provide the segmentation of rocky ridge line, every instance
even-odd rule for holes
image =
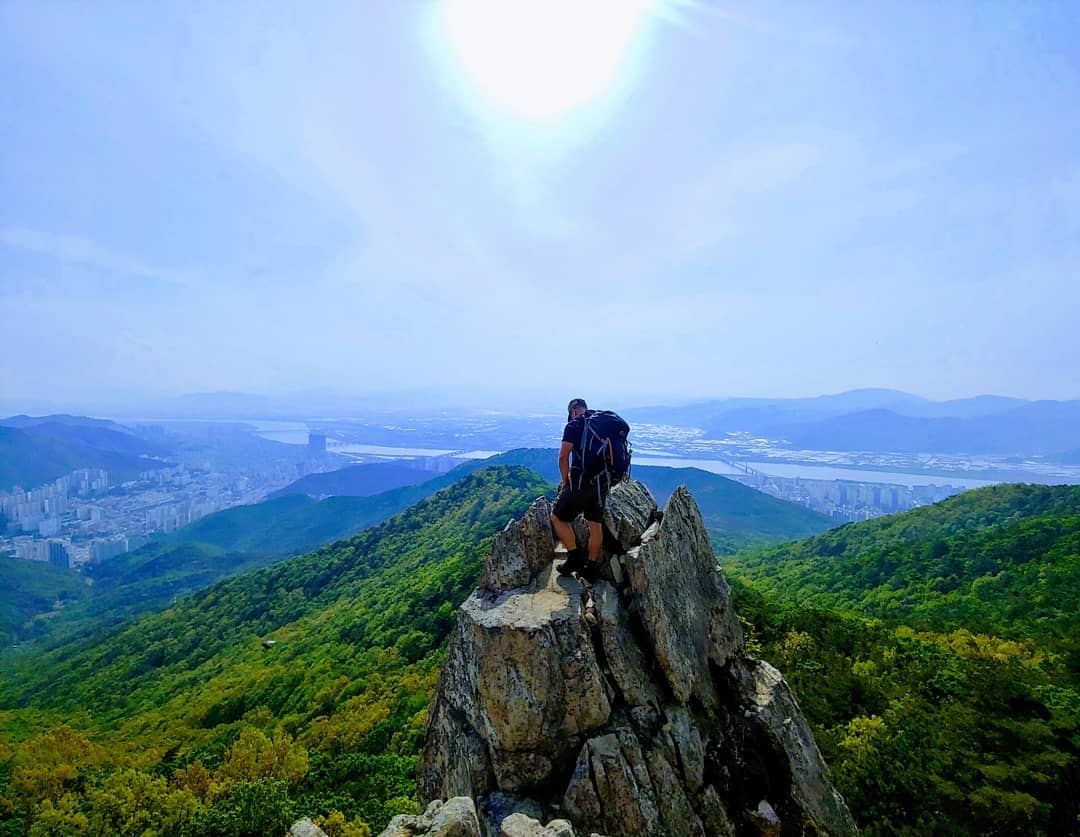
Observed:
[[[603,554],[603,578],[590,586],[554,573],[549,501],[542,498],[497,537],[478,588],[462,606],[429,714],[425,750],[418,768],[419,797],[428,810],[422,817],[396,817],[383,835],[450,834],[560,835],[596,832],[617,835],[855,834],[857,830],[845,804],[835,789],[804,717],[781,674],[769,664],[747,656],[727,584],[719,570],[696,502],[685,487],[675,491],[661,515],[646,487],[630,479],[611,490],[608,524],[623,547]],[[449,831],[436,827],[445,799],[453,811],[471,808],[475,818],[456,817]]]

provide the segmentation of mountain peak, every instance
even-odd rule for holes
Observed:
[[[589,586],[554,573],[549,501],[542,498],[496,538],[478,589],[463,603],[429,715],[425,750],[417,771],[421,803],[467,796],[495,834],[502,819],[516,813],[539,820],[561,818],[583,833],[632,834],[733,834],[762,827],[762,820],[810,833],[851,834],[857,831],[845,804],[834,789],[806,721],[779,671],[745,654],[740,623],[732,607],[728,585],[717,568],[698,506],[685,486],[675,491],[661,514],[645,486],[630,480],[613,488],[607,521],[621,548],[603,553],[602,579]]]

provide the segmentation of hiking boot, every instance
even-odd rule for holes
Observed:
[[[560,565],[557,568],[558,573],[563,576],[569,576],[576,572],[580,572],[584,569],[586,562],[586,554],[583,548],[579,547],[568,551],[566,560]]]
[[[584,562],[585,566],[579,570],[579,575],[590,584],[595,582],[599,579],[601,572],[601,560],[592,561],[588,560]]]

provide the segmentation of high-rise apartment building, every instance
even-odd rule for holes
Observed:
[[[61,569],[70,569],[70,560],[68,551],[64,543],[60,541],[50,540],[47,546],[49,563]]]

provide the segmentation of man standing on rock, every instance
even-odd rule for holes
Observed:
[[[606,469],[594,474],[586,474],[584,455],[587,424],[598,413],[588,409],[585,399],[575,398],[568,403],[568,419],[564,429],[559,457],[560,482],[559,491],[550,520],[556,535],[568,550],[568,557],[557,569],[560,574],[566,576],[576,572],[589,581],[595,581],[599,574],[603,536],[602,517],[611,479]],[[572,523],[579,513],[584,516],[589,530],[588,561],[585,549],[577,545]],[[618,418],[628,432],[628,426]],[[604,416],[615,416],[605,412]]]

